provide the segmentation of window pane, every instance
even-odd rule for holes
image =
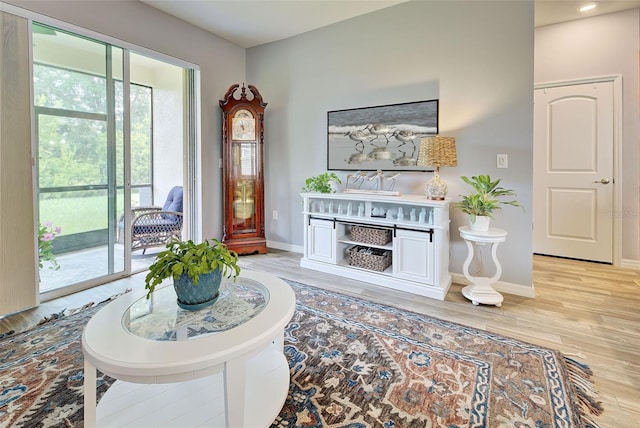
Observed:
[[[88,185],[107,185],[107,134],[105,121],[38,114],[39,172],[39,187],[43,188]]]
[[[132,84],[130,92],[131,100],[131,177],[132,185],[151,183],[151,144],[152,90],[148,87]]]
[[[43,224],[48,222],[62,229],[61,235],[71,235],[79,233],[101,230],[106,230],[108,225],[108,220],[106,216],[108,203],[106,190],[84,190],[82,191],[46,193],[40,193],[40,206],[41,218],[40,220]]]
[[[106,113],[105,79],[102,77],[60,68],[51,67],[40,64],[34,64],[34,102],[36,106],[47,107],[101,114]]]

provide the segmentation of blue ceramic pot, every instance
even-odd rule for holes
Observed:
[[[201,275],[197,285],[193,285],[191,279],[184,273],[178,280],[174,279],[174,287],[177,297],[177,305],[183,309],[195,311],[212,305],[219,298],[219,290],[222,278],[222,273],[219,268],[210,273]]]

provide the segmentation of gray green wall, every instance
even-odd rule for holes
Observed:
[[[388,8],[287,39],[247,49],[247,80],[258,87],[268,105],[265,113],[266,175],[266,228],[268,240],[286,248],[302,249],[303,228],[299,193],[305,178],[326,171],[326,112],[331,110],[434,99],[440,99],[440,134],[457,138],[458,166],[440,170],[454,199],[470,190],[458,177],[462,175],[488,174],[502,179],[505,186],[514,189],[527,210],[508,207],[497,214],[494,225],[508,230],[508,240],[498,248],[498,254],[503,266],[502,282],[528,287],[523,294],[531,293],[532,279],[531,193],[532,182],[534,10],[533,2],[413,1]],[[458,209],[452,208],[450,271],[460,274],[467,250],[456,229],[466,221]],[[401,191],[419,194],[431,174],[407,173],[402,178]],[[496,156],[499,152],[509,154],[509,169],[496,169]],[[272,210],[278,210],[278,220],[272,220]]]
[[[218,165],[220,154],[220,115],[218,102],[231,84],[245,81],[257,86],[268,105],[266,113],[266,231],[269,242],[284,248],[302,250],[303,230],[299,192],[306,177],[326,171],[326,112],[330,110],[433,99],[440,99],[440,134],[456,137],[458,146],[458,168],[443,168],[442,175],[449,184],[451,197],[468,192],[458,176],[487,173],[503,179],[505,186],[515,189],[523,205],[531,207],[534,1],[505,2],[463,1],[415,1],[402,4],[290,38],[246,50],[141,3],[133,1],[51,1],[29,2],[12,0],[8,3],[200,65],[202,86],[202,193],[202,236],[220,236],[222,227],[220,201],[221,175]],[[508,230],[509,236],[498,252],[504,270],[502,281],[521,286],[532,292],[531,240],[531,212],[508,207],[498,214],[495,225]],[[452,208],[450,271],[461,274],[466,249],[456,229],[465,222],[461,213]],[[420,194],[429,174],[404,174],[400,183],[401,191]],[[509,154],[509,169],[496,169],[497,153]],[[279,210],[279,220],[272,220],[272,210]]]

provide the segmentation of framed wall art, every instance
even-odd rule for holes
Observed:
[[[438,99],[370,107],[331,111],[327,112],[327,170],[352,170],[369,171],[382,170],[427,171],[425,167],[416,165],[420,143],[422,137],[438,135]]]

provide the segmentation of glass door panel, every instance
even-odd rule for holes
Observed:
[[[130,204],[132,208],[153,206],[161,208],[165,205],[170,191],[176,186],[184,186],[184,154],[186,130],[185,125],[185,73],[183,68],[143,55],[131,52],[130,57],[130,181],[131,195]],[[149,237],[142,246],[139,235],[132,239],[131,269],[132,273],[147,269],[154,260],[157,253],[164,250],[167,242],[159,238]],[[136,220],[132,218],[132,227],[136,227]],[[183,233],[187,225],[183,222]]]
[[[45,25],[32,23],[35,126],[36,130],[37,214],[41,225],[39,242],[41,251],[40,287],[44,300],[147,269],[161,247],[132,252],[127,237],[131,219],[125,216],[125,207],[162,206],[173,186],[183,186],[186,140],[195,148],[195,120],[185,128],[186,106],[193,102],[194,93],[184,93],[188,82],[193,88],[193,70],[121,49],[103,42]],[[250,185],[254,186],[255,177],[249,177]],[[63,293],[56,290],[71,286]],[[190,226],[187,219],[183,232]]]
[[[116,90],[116,85],[122,85],[124,51],[104,43],[34,23],[33,27],[34,89],[34,103],[37,150],[38,215],[41,233],[39,238],[42,264],[40,271],[40,289],[41,293],[80,283],[90,283],[124,270],[124,252],[116,250],[118,226],[118,213],[122,211],[124,196],[118,197],[117,188],[124,189],[123,101],[122,92]]]

